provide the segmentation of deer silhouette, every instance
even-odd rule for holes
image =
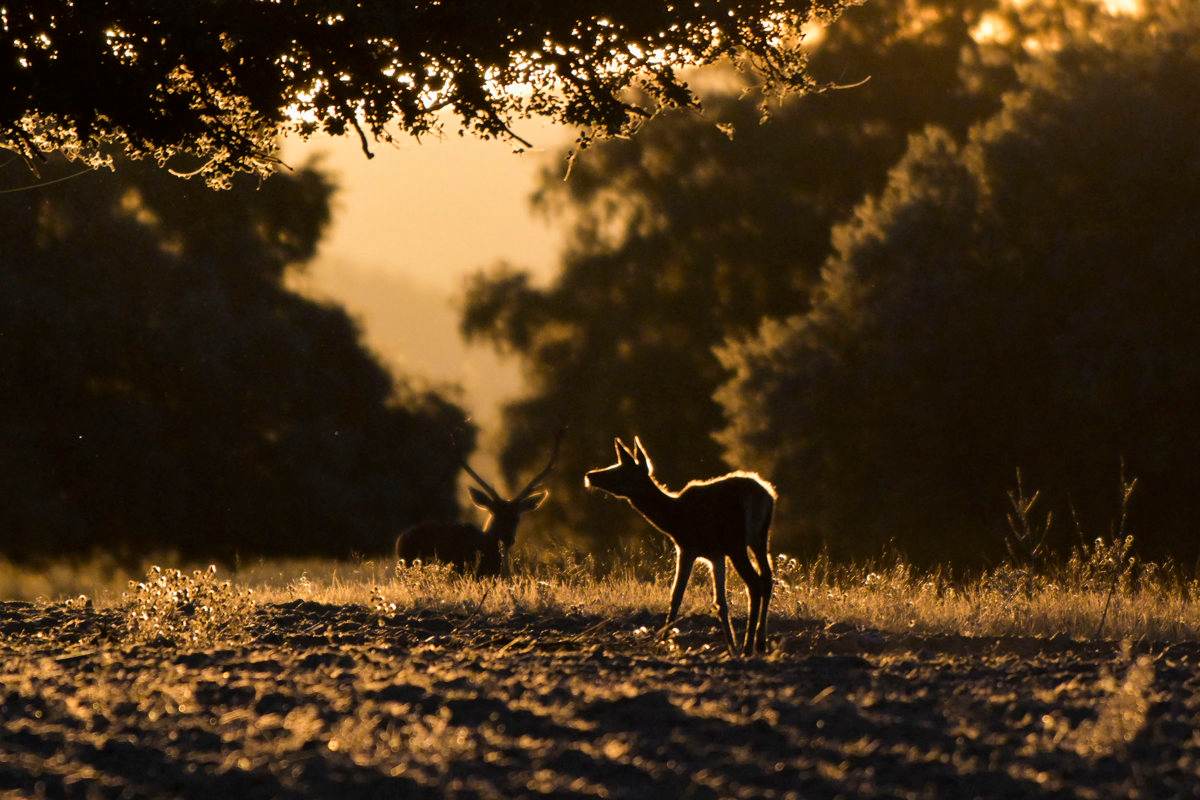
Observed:
[[[729,618],[725,587],[727,557],[749,590],[749,613],[742,651],[745,655],[764,651],[768,611],[772,590],[772,574],[768,551],[769,531],[777,496],[773,485],[751,472],[735,472],[707,480],[691,481],[678,492],[669,491],[654,478],[653,464],[639,438],[635,437],[633,452],[618,438],[614,441],[617,463],[585,473],[584,485],[628,501],[644,518],[674,541],[677,557],[669,611],[659,635],[664,635],[676,618],[696,559],[704,559],[711,564],[715,608],[729,653],[736,654],[735,636]],[[757,569],[748,556],[752,552]]]
[[[508,554],[513,546],[517,529],[522,515],[541,506],[550,493],[539,484],[553,468],[565,429],[561,429],[556,436],[549,460],[545,467],[510,499],[506,499],[472,469],[464,459],[459,463],[478,486],[467,487],[473,505],[489,512],[483,528],[463,522],[435,522],[421,523],[402,532],[394,543],[396,560],[438,561],[480,576],[497,576],[504,573]]]

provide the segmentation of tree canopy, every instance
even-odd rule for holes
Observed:
[[[809,309],[729,344],[721,355],[735,376],[717,393],[730,421],[722,436],[733,461],[759,465],[779,482],[789,523],[810,546],[824,544],[838,557],[871,555],[891,542],[920,561],[976,564],[999,553],[1005,491],[1021,467],[1026,485],[1043,489],[1043,508],[1057,512],[1059,546],[1074,538],[1072,515],[1078,514],[1085,535],[1104,532],[1115,511],[1120,468],[1141,478],[1131,524],[1148,553],[1192,562],[1198,556],[1194,522],[1200,508],[1195,456],[1200,447],[1200,376],[1194,355],[1200,347],[1200,231],[1194,221],[1200,190],[1195,134],[1200,119],[1200,17],[1193,3],[1147,2],[1144,17],[1098,25],[1027,67],[995,116],[974,126],[962,142],[936,126],[915,136],[882,190],[867,199],[833,233],[834,246]]]
[[[803,22],[837,14],[848,0],[698,0],[694,2],[549,0],[498,2],[491,0],[296,0],[210,0],[152,5],[133,0],[46,0],[0,6],[0,144],[30,158],[55,149],[96,164],[105,161],[104,141],[119,142],[124,152],[224,186],[235,172],[269,173],[275,166],[275,138],[282,130],[357,132],[366,150],[371,137],[387,139],[391,130],[419,136],[437,128],[442,110],[451,110],[460,131],[520,141],[510,127],[515,119],[538,114],[581,129],[581,137],[625,135],[661,108],[696,104],[681,70],[731,57],[758,75],[768,95],[812,86],[797,35]]]
[[[474,442],[461,410],[437,394],[415,390],[394,379],[362,345],[356,324],[340,309],[315,303],[283,288],[283,276],[311,258],[329,217],[330,183],[317,168],[303,168],[261,183],[244,177],[226,194],[187,184],[144,162],[122,163],[116,173],[91,173],[31,191],[0,196],[0,428],[0,552],[14,558],[82,554],[99,548],[130,556],[172,550],[186,557],[367,553],[385,551],[400,528],[424,518],[454,516],[457,460]],[[43,167],[49,180],[73,174],[71,165],[56,157]]]

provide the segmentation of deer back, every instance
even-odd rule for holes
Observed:
[[[419,559],[423,562],[440,562],[464,571],[482,575],[499,575],[502,567],[501,545],[498,538],[486,533],[476,526],[464,523],[423,523],[410,528],[401,533],[396,542],[395,549],[396,558],[410,562]]]

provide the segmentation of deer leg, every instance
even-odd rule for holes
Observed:
[[[761,579],[759,574],[752,565],[746,552],[742,549],[730,555],[730,559],[735,569],[746,585],[749,596],[749,610],[742,650],[744,655],[750,655],[753,651],[761,601]]]
[[[674,580],[672,586],[670,608],[665,622],[658,632],[659,637],[665,636],[668,630],[677,617],[693,567],[696,557],[693,553],[678,550]]]
[[[773,590],[773,576],[769,556],[765,547],[753,549],[755,559],[758,563],[762,589],[762,601],[760,611],[760,617],[755,644],[755,650],[760,653],[764,652],[766,643],[768,610]]]
[[[726,574],[725,556],[718,556],[713,558],[711,567],[713,582],[714,602],[719,620],[719,624],[730,656],[736,655],[736,648],[734,636],[729,617],[728,606],[725,588]]]

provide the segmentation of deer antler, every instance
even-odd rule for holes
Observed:
[[[546,477],[552,469],[558,455],[561,443],[566,431],[565,425],[557,431],[549,460],[544,469],[528,482],[522,490],[517,494],[516,499],[523,498],[536,488],[540,481]]]
[[[458,461],[460,465],[467,473],[472,478],[478,483],[480,487],[484,490],[494,499],[502,499],[498,492],[486,481],[474,471],[464,457],[459,457]],[[456,445],[454,433],[451,433],[450,438],[452,446]]]
[[[465,459],[460,458],[459,461],[461,466],[468,474],[472,478],[494,499],[502,499],[496,490],[472,469]]]

